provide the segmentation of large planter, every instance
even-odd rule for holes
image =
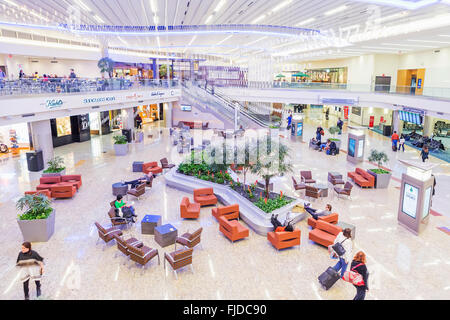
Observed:
[[[380,189],[384,188],[388,188],[392,173],[386,173],[378,174],[370,170],[367,170],[367,172],[375,177],[375,188]]]
[[[330,141],[335,142],[337,148],[340,149],[341,145],[341,140],[337,139],[339,140],[332,140]]]
[[[138,142],[139,143],[143,141],[144,137],[144,133],[142,132],[137,132],[135,135],[135,142]]]
[[[52,212],[47,219],[25,220],[17,220],[20,229],[23,236],[24,241],[33,242],[44,242],[48,241],[54,232],[55,226],[55,208]]]
[[[42,177],[48,177],[61,176],[66,174],[66,169],[63,170],[58,173],[42,173]]]
[[[122,156],[127,155],[128,151],[128,144],[114,144],[114,148],[116,156]]]

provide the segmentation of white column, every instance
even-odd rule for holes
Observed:
[[[173,102],[169,102],[164,104],[165,105],[167,105],[167,109],[166,107],[164,111],[165,127],[167,128],[171,128],[172,126],[172,118]]]
[[[399,133],[400,125],[399,114],[398,110],[394,110],[392,114],[392,134],[395,130],[396,131],[398,135]]]
[[[54,154],[52,135],[50,123],[50,120],[40,120],[42,121],[37,121],[30,123],[33,146],[35,150],[42,150],[44,164],[46,164],[49,160],[53,158]]]
[[[234,121],[234,127],[235,131],[239,129],[238,124],[239,114],[240,108],[239,103],[235,103],[235,107],[234,110],[235,108]]]
[[[122,119],[123,129],[131,129],[131,135],[133,138],[134,128],[134,116],[133,109],[132,107],[130,108],[122,109],[121,111],[121,115]]]
[[[427,136],[430,137],[433,132],[434,126],[434,122],[432,118],[433,117],[428,116],[424,116],[423,129],[423,136]]]

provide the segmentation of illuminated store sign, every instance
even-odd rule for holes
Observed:
[[[89,98],[83,99],[83,103],[86,104],[94,103],[105,102],[109,102],[117,100],[115,99],[117,98],[113,96],[111,97],[107,97]]]
[[[48,109],[54,109],[62,106],[63,105],[63,101],[60,99],[48,99],[50,100],[46,100],[45,104]]]

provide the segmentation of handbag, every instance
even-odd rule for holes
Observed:
[[[338,242],[332,246],[333,249],[339,257],[343,256],[345,253],[346,252],[343,246],[342,247],[342,243],[346,241],[347,239],[347,238],[342,241],[343,242]]]
[[[342,279],[347,282],[352,283],[353,285],[360,286],[364,286],[365,284],[362,275],[354,270],[356,268],[364,264],[360,263],[351,269],[351,271],[345,271],[343,276]]]

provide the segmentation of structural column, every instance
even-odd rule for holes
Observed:
[[[50,120],[40,120],[42,121],[37,121],[30,123],[31,135],[33,146],[35,150],[42,150],[44,164],[54,157],[53,141],[52,137],[52,133],[51,129]]]
[[[430,137],[433,132],[434,128],[434,122],[432,118],[433,117],[428,116],[424,116],[423,129],[423,136],[425,136]]]
[[[398,134],[400,134],[402,130],[402,126],[400,126],[399,114],[398,110],[394,110],[392,114],[392,134],[395,130],[397,133]]]
[[[157,80],[158,78],[159,80],[159,69],[157,63],[157,59],[155,58],[152,59],[152,64],[153,78]]]
[[[162,104],[165,106],[167,106],[168,107],[164,109],[164,115],[165,127],[167,128],[171,128],[172,126],[172,118],[173,103],[178,103],[176,102],[169,102]]]
[[[134,112],[133,107],[129,108],[123,109],[121,111],[122,123],[123,129],[131,129],[131,135],[133,138],[134,126]]]

